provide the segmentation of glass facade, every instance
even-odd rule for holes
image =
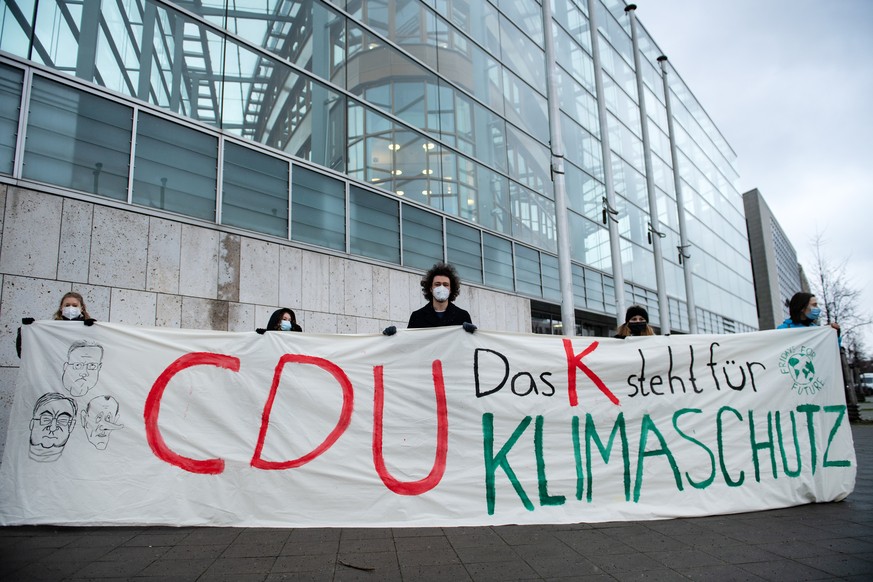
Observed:
[[[617,291],[629,302],[645,304],[657,326],[658,304],[642,123],[648,128],[651,169],[664,251],[664,281],[673,331],[689,330],[679,242],[678,212],[685,212],[700,332],[745,331],[757,326],[749,252],[733,152],[677,74],[668,75],[685,208],[677,207],[658,48],[643,28],[638,28],[642,71],[635,71],[629,16],[620,0],[596,0],[596,31],[589,26],[588,0],[551,0],[552,22],[544,24],[541,0],[123,0],[0,0],[0,177],[50,185],[100,197],[414,269],[425,269],[438,259],[452,261],[465,281],[530,297],[544,305],[560,304],[555,193],[552,180],[550,115],[561,128],[565,161],[574,303],[579,315],[614,316]],[[616,290],[604,204],[607,174],[613,175],[624,289]],[[595,89],[595,71],[603,72],[605,114],[601,120]],[[547,62],[546,35],[554,38],[556,63]],[[546,71],[555,72],[557,94],[548,96]],[[604,134],[610,139],[608,160],[600,148]],[[647,120],[640,120],[640,100],[645,100]],[[643,78],[643,95],[638,94],[637,73]]]

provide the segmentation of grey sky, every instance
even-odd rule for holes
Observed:
[[[711,117],[738,156],[739,192],[758,187],[791,241],[808,275],[812,266],[812,239],[817,231],[824,235],[824,255],[834,263],[848,259],[849,282],[863,291],[865,312],[873,313],[873,97],[873,0],[638,0],[637,16]],[[873,326],[865,326],[864,338],[869,352],[873,346]]]

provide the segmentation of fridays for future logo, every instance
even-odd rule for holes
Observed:
[[[806,394],[813,395],[824,387],[824,381],[817,376],[814,361],[816,353],[811,349],[804,346],[795,346],[783,352],[779,360],[779,368],[782,373],[788,375],[792,382],[792,389],[800,395]]]

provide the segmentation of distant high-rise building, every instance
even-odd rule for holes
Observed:
[[[779,325],[788,315],[787,301],[798,291],[809,291],[807,281],[797,260],[796,252],[758,189],[753,189],[743,194],[743,198],[747,224],[758,311],[759,329],[772,329]]]

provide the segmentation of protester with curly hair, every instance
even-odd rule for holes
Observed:
[[[411,314],[407,328],[421,328],[459,325],[463,325],[465,330],[472,332],[476,329],[468,312],[456,306],[453,302],[459,295],[461,283],[457,272],[453,266],[445,263],[437,263],[427,272],[421,282],[422,292],[428,303]]]

